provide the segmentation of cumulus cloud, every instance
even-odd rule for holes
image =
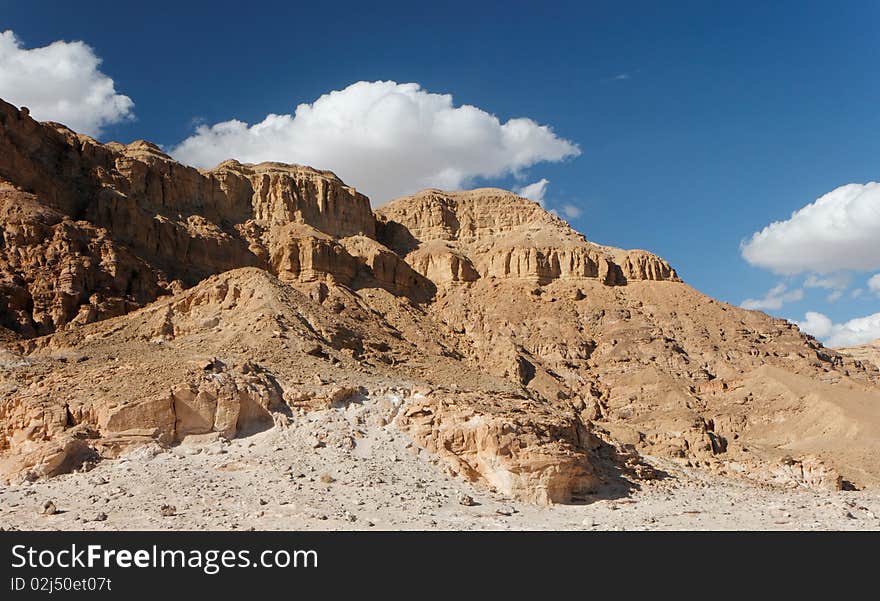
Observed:
[[[804,272],[827,273],[843,270],[872,270],[880,268],[880,184],[871,182],[866,184],[850,184],[839,187],[792,214],[791,219],[772,223],[743,243],[741,250],[744,258],[751,264],[768,269],[780,274],[790,275]]]
[[[831,333],[833,326],[831,319],[821,313],[809,311],[805,315],[804,321],[797,321],[793,322],[804,332],[822,340]]]
[[[835,347],[860,345],[876,340],[880,337],[880,312],[870,315],[853,319],[841,324],[835,324],[825,315],[815,312],[807,312],[803,322],[795,322],[801,330],[823,340],[828,346]]]
[[[867,282],[867,286],[870,291],[876,294],[880,295],[880,273],[879,273],[872,276]]]
[[[827,295],[826,300],[829,303],[833,303],[842,298],[845,290],[849,287],[850,281],[849,275],[845,274],[833,274],[826,277],[821,277],[811,273],[805,280],[803,284],[805,288],[816,288],[830,290],[831,292]]]
[[[549,180],[542,178],[540,180],[514,190],[515,194],[533,201],[543,206],[546,192]]]
[[[785,284],[780,283],[768,291],[766,295],[760,299],[747,299],[741,303],[741,307],[745,309],[756,310],[779,310],[785,303],[798,301],[803,299],[804,293],[802,289],[788,290]]]
[[[568,204],[564,204],[561,209],[563,214],[570,219],[574,219],[578,217],[582,214],[582,210],[578,207],[574,205]]]
[[[820,288],[834,290],[844,290],[849,286],[850,278],[847,274],[835,274],[825,277],[820,277],[814,274],[810,274],[804,281],[804,286],[808,288]]]
[[[825,298],[828,303],[833,303],[840,299],[844,295],[844,291],[839,289],[832,292]]]
[[[253,126],[236,119],[198,128],[195,133],[170,151],[179,160],[200,167],[211,167],[228,158],[234,158],[244,162],[277,161],[305,164],[334,171],[344,180],[360,189],[378,203],[428,187],[454,189],[468,185],[477,178],[491,178],[519,172],[539,162],[558,161],[581,154],[577,145],[559,137],[547,126],[526,118],[516,118],[503,122],[488,112],[471,105],[454,106],[452,95],[427,92],[415,83],[398,83],[391,81],[362,82],[325,94],[310,104],[299,104],[293,114],[271,114]]]
[[[57,41],[45,47],[26,49],[12,31],[0,32],[0,97],[15,105],[28,107],[33,117],[38,120],[60,122],[77,131],[98,137],[105,126],[131,118],[134,102],[127,96],[116,93],[113,80],[98,69],[102,61],[89,46],[79,41],[71,42]]]

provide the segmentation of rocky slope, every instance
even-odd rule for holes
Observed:
[[[880,483],[880,374],[874,365],[826,349],[788,323],[715,301],[686,286],[668,263],[647,251],[629,251],[593,244],[543,208],[503,190],[427,191],[391,202],[374,213],[367,199],[326,171],[280,164],[243,165],[230,160],[207,172],[179,165],[148,142],[103,145],[56,124],[37,124],[24,111],[0,102],[0,345],[0,476],[11,481],[31,480],[86,468],[144,446],[172,447],[207,435],[229,439],[273,428],[303,428],[313,413],[341,411],[348,426],[337,432],[310,430],[315,449],[329,444],[355,453],[377,429],[407,436],[453,474],[507,496],[538,503],[578,501],[609,485],[628,487],[663,476],[651,457],[737,477],[805,488],[871,487]]]

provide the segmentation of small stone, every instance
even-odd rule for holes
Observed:
[[[41,509],[41,515],[55,515],[58,511],[56,506],[53,501],[49,500],[44,503]]]
[[[172,505],[167,504],[163,504],[160,508],[160,515],[164,517],[170,517],[176,515],[176,507]]]
[[[473,498],[469,495],[460,492],[458,499],[459,503],[464,506],[472,506],[477,505]]]
[[[99,512],[93,519],[93,521],[100,522],[106,521],[108,519],[108,515],[107,514],[103,512]]]

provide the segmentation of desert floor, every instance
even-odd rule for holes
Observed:
[[[417,448],[392,426],[369,428],[353,439],[346,411],[329,410],[296,417],[292,423],[232,441],[199,436],[167,451],[156,446],[140,447],[118,460],[105,460],[89,472],[64,475],[47,481],[0,487],[0,528],[31,530],[136,530],[140,529],[301,530],[533,530],[880,530],[880,491],[819,492],[806,490],[780,490],[713,475],[667,463],[657,464],[672,477],[641,483],[639,489],[627,491],[610,488],[583,504],[541,507],[509,500],[446,474],[435,458]],[[54,515],[43,515],[40,509],[50,500],[58,509]],[[462,496],[471,496],[474,504],[461,504]]]

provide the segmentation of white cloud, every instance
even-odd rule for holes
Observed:
[[[798,301],[803,299],[804,293],[802,289],[788,290],[785,284],[780,283],[768,291],[764,298],[758,299],[747,299],[741,303],[741,307],[745,309],[756,310],[779,310],[785,303]]]
[[[808,288],[820,288],[834,290],[844,290],[849,286],[850,280],[849,276],[844,274],[835,274],[825,277],[820,277],[814,274],[810,274],[804,281],[804,286]]]
[[[582,210],[578,207],[570,204],[564,204],[561,209],[563,214],[570,219],[574,219],[578,217],[582,214]]]
[[[547,187],[549,183],[549,180],[541,178],[540,180],[514,190],[515,193],[520,196],[526,198],[535,202],[544,207],[544,201]]]
[[[829,303],[833,303],[840,299],[850,284],[850,277],[846,274],[833,274],[826,277],[821,277],[811,273],[805,280],[803,284],[805,288],[817,288],[831,290],[825,299]]]
[[[742,255],[751,264],[788,275],[809,271],[819,273],[827,273],[842,270],[871,270],[880,268],[880,184],[871,182],[866,184],[849,184],[838,188],[792,214],[790,219],[770,224],[742,245]]]
[[[279,161],[305,164],[334,171],[344,180],[367,194],[377,203],[427,187],[454,189],[470,184],[475,178],[491,178],[515,173],[543,161],[557,161],[580,154],[577,145],[559,137],[548,127],[526,118],[511,119],[503,123],[492,114],[471,105],[454,106],[452,95],[430,93],[415,83],[398,84],[392,81],[360,82],[322,96],[310,104],[300,104],[293,114],[271,115],[251,126],[237,119],[197,128],[196,133],[170,151],[179,160],[201,167],[211,167],[228,158],[246,162]]]
[[[860,288],[855,288],[850,294],[851,298],[856,299],[862,296],[864,289]]]
[[[867,282],[867,286],[870,291],[876,294],[880,295],[880,273],[879,273],[872,276]]]
[[[863,317],[852,319],[842,324],[835,324],[826,316],[820,313],[812,312],[807,312],[803,322],[795,322],[801,330],[825,341],[828,346],[835,347],[860,345],[877,340],[880,336],[880,312]]]
[[[105,126],[131,118],[134,104],[128,96],[117,94],[112,79],[99,70],[101,60],[87,44],[78,41],[72,42],[57,41],[45,47],[25,49],[12,31],[0,32],[0,98],[18,106],[27,106],[35,120],[60,122],[77,131],[98,137]]]
[[[811,335],[817,338],[822,339],[826,337],[831,333],[833,326],[832,321],[828,317],[821,313],[815,312],[806,312],[804,321],[800,322],[796,321],[794,322],[803,332]]]

